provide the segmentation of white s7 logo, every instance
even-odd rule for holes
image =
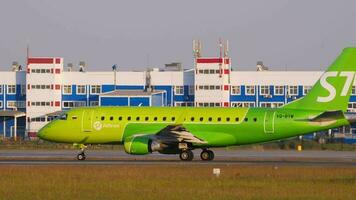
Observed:
[[[340,72],[338,76],[338,72],[334,71],[332,72],[325,72],[321,78],[320,79],[320,83],[322,87],[326,89],[329,93],[329,95],[325,97],[322,97],[318,96],[317,99],[318,102],[328,102],[332,101],[335,97],[336,95],[336,91],[335,87],[328,82],[327,83],[327,78],[332,77],[338,77],[336,76],[342,77],[346,77],[346,80],[340,95],[342,96],[346,96],[349,89],[353,81],[354,76],[355,72],[348,72],[350,71]]]

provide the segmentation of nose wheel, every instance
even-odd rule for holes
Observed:
[[[81,161],[86,159],[85,150],[87,146],[83,145],[85,144],[81,144],[79,145],[78,145],[80,149],[80,151],[77,155],[77,160],[80,160]]]
[[[210,161],[214,159],[214,152],[210,150],[204,149],[203,150],[200,155],[201,159],[201,160],[206,161]]]
[[[84,152],[82,152],[77,155],[77,160],[85,160],[86,158],[86,156]]]

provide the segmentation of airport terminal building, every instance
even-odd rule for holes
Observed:
[[[47,123],[64,111],[72,108],[84,106],[177,106],[216,107],[278,107],[302,97],[307,94],[311,87],[319,78],[323,72],[319,71],[270,71],[265,68],[262,63],[258,63],[256,71],[233,71],[231,59],[227,56],[213,57],[203,57],[196,55],[193,66],[189,69],[185,69],[178,63],[167,65],[165,69],[154,68],[146,71],[120,71],[115,68],[111,71],[89,71],[85,69],[85,64],[81,63],[80,68],[75,71],[71,65],[65,67],[63,58],[55,57],[28,57],[26,67],[22,69],[14,65],[12,71],[0,71],[0,137],[6,138],[17,137],[31,138],[36,136],[37,131]],[[335,134],[345,142],[356,143],[356,129],[344,127],[337,130],[330,130],[328,134]],[[349,108],[350,112],[356,110],[356,87],[353,85]]]

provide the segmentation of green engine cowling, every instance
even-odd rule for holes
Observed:
[[[150,139],[148,135],[144,135],[136,136],[138,135],[135,135],[125,138],[124,142],[124,146],[125,152],[129,154],[140,155],[144,155],[150,153],[151,153],[151,151],[150,147],[151,143]]]

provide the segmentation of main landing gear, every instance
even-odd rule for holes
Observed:
[[[181,151],[179,156],[182,161],[192,161],[194,157],[194,153],[190,149],[186,149]],[[214,152],[210,150],[206,149],[203,149],[200,155],[201,160],[204,161],[210,161],[214,159]]]
[[[205,149],[204,148],[200,155],[201,159],[201,160],[206,161],[210,161],[214,159],[214,155],[213,151]]]
[[[81,161],[86,159],[85,150],[87,146],[83,145],[80,145],[80,151],[77,155],[77,160],[81,160]]]

